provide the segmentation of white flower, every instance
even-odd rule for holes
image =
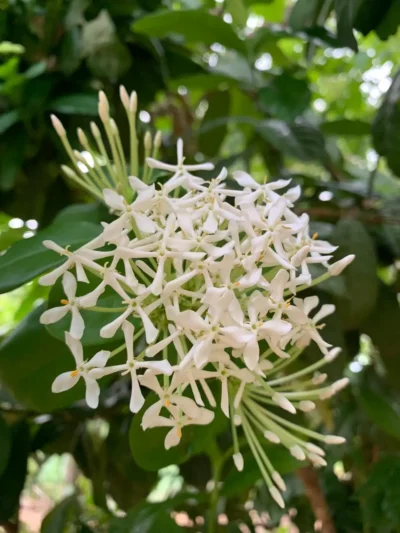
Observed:
[[[246,172],[233,172],[238,188],[228,188],[228,170],[223,168],[217,177],[208,181],[195,175],[197,171],[213,170],[212,163],[186,165],[183,153],[183,141],[178,140],[176,165],[154,159],[162,143],[158,134],[152,144],[146,136],[145,153],[155,155],[147,160],[142,179],[113,171],[116,165],[107,160],[109,187],[103,190],[87,175],[87,188],[103,199],[116,218],[103,226],[102,234],[74,252],[46,240],[45,246],[66,258],[63,264],[41,278],[42,285],[51,285],[62,275],[66,298],[62,306],[47,310],[42,316],[41,323],[52,323],[71,313],[71,327],[65,338],[76,360],[76,370],[61,375],[54,381],[53,390],[58,392],[69,389],[82,377],[86,384],[86,396],[91,407],[97,405],[99,392],[98,379],[111,374],[129,374],[132,388],[130,410],[136,414],[143,408],[142,387],[149,388],[157,397],[143,415],[142,428],[170,427],[164,443],[167,448],[179,444],[183,427],[190,424],[209,424],[215,415],[203,405],[218,409],[232,419],[233,460],[240,471],[243,467],[243,458],[239,449],[237,431],[243,432],[258,463],[263,465],[263,475],[273,498],[283,507],[284,483],[257,441],[260,435],[275,443],[280,443],[298,458],[320,466],[324,463],[320,448],[309,441],[327,442],[324,436],[295,424],[279,414],[279,408],[291,413],[313,411],[317,401],[328,398],[348,384],[347,378],[326,386],[327,373],[321,373],[320,368],[334,359],[339,350],[330,346],[321,335],[321,320],[335,310],[333,305],[324,305],[314,314],[319,302],[315,295],[304,299],[295,297],[304,289],[340,273],[354,259],[352,255],[329,265],[336,248],[311,232],[308,214],[298,215],[293,207],[302,192],[298,186],[288,188],[290,179],[259,183]],[[111,339],[121,327],[126,341],[117,351],[126,351],[126,359],[122,364],[108,365],[109,352],[100,352],[88,362],[83,360],[82,347],[77,339],[82,337],[87,313],[80,314],[81,308],[90,308],[90,313],[112,313],[110,321],[99,330],[99,337]],[[312,340],[322,351],[321,359],[290,374],[290,366]],[[101,118],[118,134],[103,92],[100,101]],[[129,112],[136,108],[136,95],[129,96],[124,89],[120,91],[124,107]],[[88,282],[89,271],[91,279],[90,293],[76,297],[77,282]],[[135,357],[133,340],[137,337],[144,339],[141,353]],[[171,177],[156,183],[153,169],[165,171]],[[326,272],[314,280],[311,264],[319,264]],[[66,136],[65,128],[55,119],[58,134]],[[131,164],[134,173],[139,166],[132,153]],[[215,396],[214,382],[221,389],[220,401]],[[93,172],[102,177],[105,170],[97,165]],[[120,303],[109,306],[109,293]],[[96,140],[100,134],[96,125],[91,127]],[[339,443],[341,438],[333,437],[331,443]],[[136,336],[130,320],[135,319]],[[162,360],[150,360],[162,353]]]
[[[172,371],[170,363],[166,360],[160,361],[147,362],[135,360],[134,353],[134,327],[131,323],[126,321],[122,324],[122,329],[124,333],[127,355],[127,360],[126,364],[112,366],[102,369],[94,369],[89,372],[89,376],[98,379],[104,376],[118,372],[125,374],[129,373],[131,377],[132,387],[130,405],[130,409],[133,413],[137,413],[143,405],[145,400],[141,391],[137,373],[137,369],[149,369],[157,373],[161,373],[167,375],[171,375]]]
[[[67,297],[67,300],[61,300],[62,306],[49,309],[42,314],[39,321],[43,324],[50,324],[60,321],[69,311],[72,315],[71,324],[69,332],[71,336],[77,339],[81,339],[85,328],[84,322],[79,310],[80,306],[79,298],[76,298],[77,283],[75,277],[68,271],[64,273],[62,283],[64,291]]]
[[[54,381],[52,385],[52,391],[55,393],[60,393],[70,389],[82,378],[85,382],[86,390],[86,401],[89,407],[94,408],[98,406],[100,392],[100,388],[95,378],[91,375],[91,371],[95,368],[104,368],[110,355],[110,352],[102,350],[97,353],[88,361],[84,361],[83,356],[83,349],[80,341],[71,336],[69,333],[65,333],[65,340],[75,360],[76,366],[74,370],[60,374]]]

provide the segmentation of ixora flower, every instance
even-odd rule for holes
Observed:
[[[71,148],[64,128],[56,116],[51,119],[72,161],[72,168],[64,168],[68,177],[104,202],[115,217],[94,240],[74,251],[47,240],[43,245],[66,258],[64,264],[40,278],[43,285],[52,285],[61,277],[66,299],[42,315],[42,323],[51,325],[71,313],[71,324],[65,338],[75,360],[75,368],[57,377],[53,384],[53,392],[62,392],[73,387],[81,377],[85,381],[87,404],[94,408],[98,405],[100,390],[99,381],[105,376],[130,375],[131,389],[130,409],[134,414],[142,410],[147,390],[159,398],[145,410],[142,420],[142,428],[166,427],[165,448],[178,445],[187,424],[208,425],[214,418],[214,409],[220,409],[231,421],[234,465],[241,471],[245,463],[239,447],[238,431],[245,436],[271,494],[282,507],[285,483],[270,461],[261,443],[264,439],[285,446],[299,461],[308,461],[317,466],[325,465],[324,450],[315,443],[340,444],[345,440],[338,436],[320,434],[280,416],[280,409],[292,414],[312,411],[320,401],[330,397],[347,385],[346,377],[332,384],[325,384],[328,375],[319,371],[341,352],[326,342],[321,335],[324,318],[336,310],[330,303],[320,306],[317,295],[301,299],[301,291],[339,274],[355,257],[351,255],[331,264],[336,247],[309,234],[309,216],[296,214],[293,208],[302,191],[298,186],[290,187],[290,179],[259,183],[246,172],[235,172],[231,179],[224,168],[215,179],[206,179],[203,174],[214,170],[212,163],[186,164],[182,140],[178,140],[176,165],[159,161],[160,134],[144,136],[144,171],[138,176],[138,143],[135,131],[136,95],[121,88],[121,97],[131,128],[130,153],[127,164],[118,129],[110,114],[105,93],[100,94],[99,113],[110,149],[109,157],[103,135],[95,124],[91,124],[92,142],[80,129],[78,136],[84,150],[91,150],[93,164],[84,167],[79,153]],[[111,353],[102,350],[86,362],[80,340],[85,330],[85,317],[92,312],[107,316],[107,310],[114,313],[111,321],[103,321],[98,338],[112,339],[121,328],[125,343]],[[321,359],[310,365],[301,365],[301,353],[312,342],[321,350]],[[122,303],[119,308],[96,307],[107,288]],[[309,264],[318,263],[326,272],[313,280]],[[111,357],[120,352],[126,352],[126,363],[109,364]],[[294,360],[298,363],[294,372],[290,370]],[[78,282],[83,290],[76,297]]]

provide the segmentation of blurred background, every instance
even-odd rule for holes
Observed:
[[[247,452],[244,472],[238,474],[230,460],[224,467],[219,504],[219,532],[334,533],[394,533],[400,531],[400,184],[400,0],[58,0],[0,0],[0,340],[0,527],[7,533],[169,532],[205,531],[211,474],[208,453],[209,435],[172,459],[160,449],[160,433],[141,432],[138,415],[133,422],[127,408],[128,382],[115,381],[103,392],[100,409],[92,413],[76,395],[53,396],[49,389],[67,349],[37,322],[49,289],[39,286],[36,278],[43,270],[42,238],[63,238],[67,243],[85,227],[98,226],[106,211],[64,177],[59,167],[67,161],[59,139],[51,127],[49,116],[53,112],[62,120],[74,147],[78,147],[76,127],[87,128],[97,114],[97,90],[105,90],[123,134],[126,127],[117,91],[120,83],[139,94],[139,130],[163,131],[163,160],[174,160],[177,137],[184,138],[188,160],[248,170],[257,180],[285,177],[302,186],[304,195],[296,210],[309,213],[320,236],[340,245],[342,255],[355,253],[357,258],[344,275],[317,287],[320,300],[337,304],[337,313],[327,320],[324,337],[344,350],[328,371],[332,380],[347,375],[352,385],[333,400],[320,406],[304,424],[347,437],[347,445],[327,450],[328,467],[318,471],[299,463],[275,446],[267,450],[288,484],[285,512],[278,509],[263,485],[256,465]],[[212,432],[222,450],[228,448],[225,420],[220,420]],[[314,349],[306,350],[307,362],[318,356]]]

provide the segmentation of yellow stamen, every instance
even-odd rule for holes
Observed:
[[[179,438],[182,438],[182,432],[181,428],[177,428],[177,433]]]
[[[316,232],[312,235],[312,239],[314,240],[318,238],[318,232]]]
[[[70,373],[71,377],[75,377],[78,376],[79,372],[78,370],[75,370]]]
[[[172,404],[171,403],[169,400],[165,400],[165,407],[169,408],[168,407]]]
[[[69,301],[65,299],[61,299],[61,304],[66,305],[70,304],[69,303]]]

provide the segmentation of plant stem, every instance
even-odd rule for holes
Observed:
[[[222,456],[215,440],[210,445],[208,453],[211,462],[214,486],[210,494],[210,503],[208,517],[207,533],[215,533],[218,520],[219,486],[224,460],[223,456]]]

